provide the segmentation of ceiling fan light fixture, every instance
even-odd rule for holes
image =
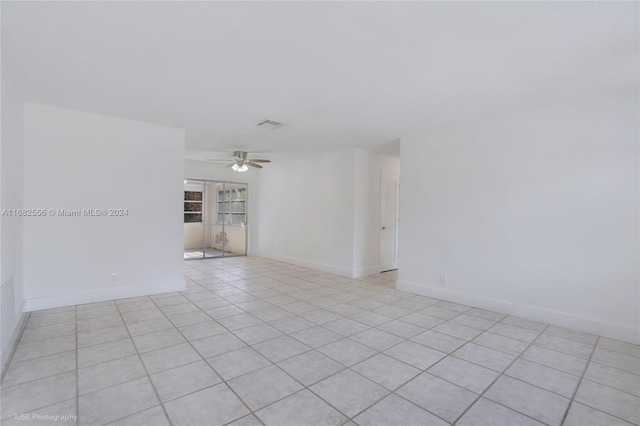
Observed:
[[[245,164],[238,165],[237,163],[232,165],[232,169],[237,172],[244,172],[248,170],[248,166]]]

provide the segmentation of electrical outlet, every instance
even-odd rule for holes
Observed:
[[[446,286],[447,284],[447,275],[443,273],[440,274],[439,282],[440,286]]]
[[[116,282],[118,279],[118,273],[111,273],[111,282]]]

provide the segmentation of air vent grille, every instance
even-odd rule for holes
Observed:
[[[284,126],[286,124],[271,120],[264,120],[260,122],[257,125],[264,128],[272,129],[276,129]]]

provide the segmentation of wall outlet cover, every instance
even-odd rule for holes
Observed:
[[[442,286],[446,286],[447,284],[447,275],[442,273],[440,275],[439,281],[439,285]]]

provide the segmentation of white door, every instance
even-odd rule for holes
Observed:
[[[390,172],[382,171],[381,176],[381,191],[380,198],[381,202],[380,217],[380,265],[382,271],[397,269],[398,265],[398,232],[399,192],[399,176]]]

